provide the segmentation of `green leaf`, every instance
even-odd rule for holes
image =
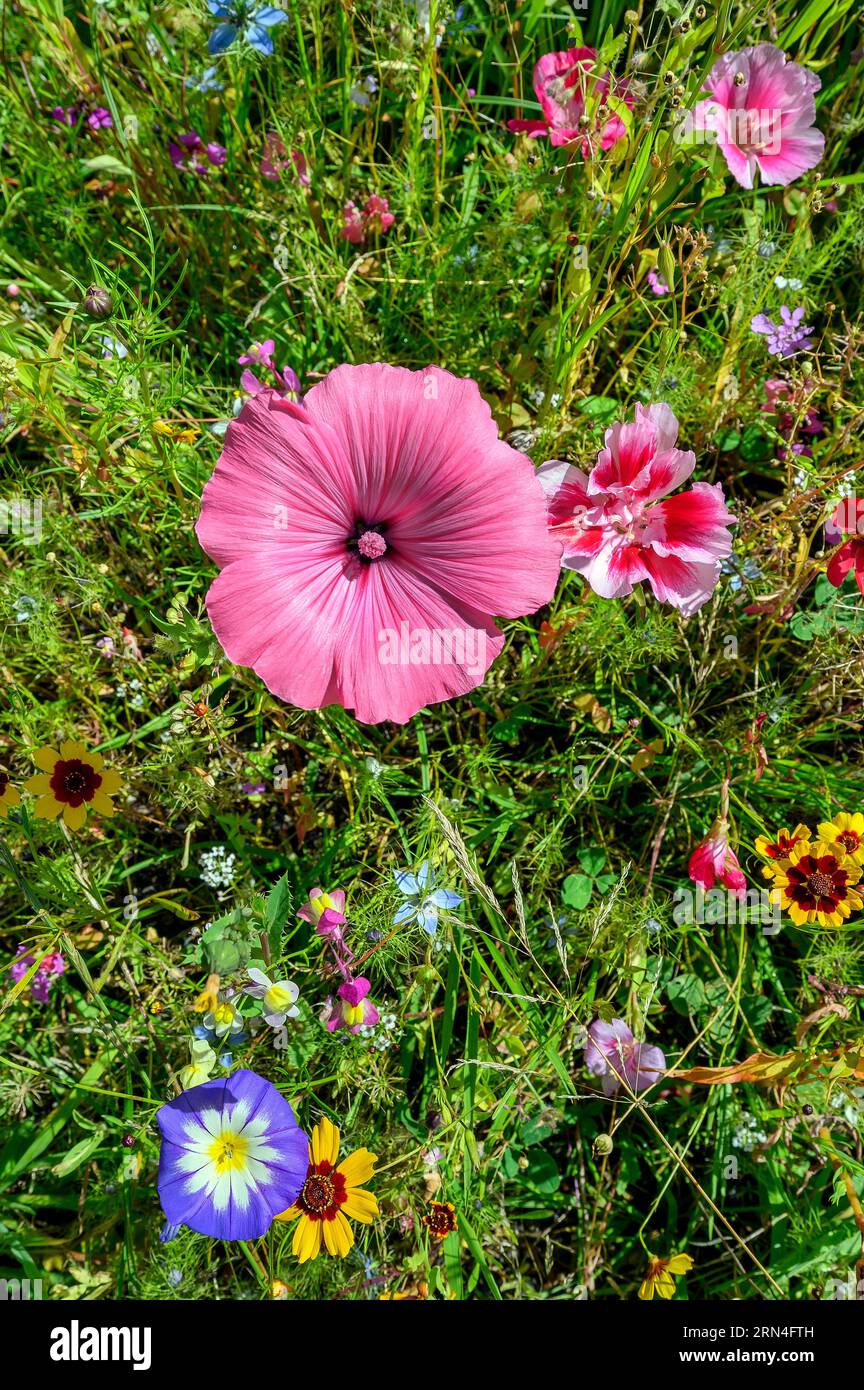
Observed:
[[[562,890],[562,900],[567,906],[580,910],[587,906],[591,898],[593,890],[593,879],[585,874],[571,874],[565,879]]]
[[[58,1177],[64,1177],[70,1174],[83,1164],[99,1147],[107,1131],[101,1126],[97,1131],[75,1144],[61,1161],[53,1166],[51,1172]]]

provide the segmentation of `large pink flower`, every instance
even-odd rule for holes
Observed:
[[[614,82],[609,73],[593,75],[596,50],[585,47],[575,47],[568,50],[545,54],[535,65],[533,76],[534,90],[544,114],[544,119],[512,119],[507,122],[508,130],[524,133],[531,137],[548,137],[553,146],[569,145],[581,140],[583,157],[587,158],[592,151],[592,141],[597,137],[580,124],[592,95],[597,94],[602,122],[599,127],[599,144],[601,149],[608,149],[627,132],[619,116],[606,110],[610,86],[617,98],[632,106],[633,99],[623,82]]]
[[[530,461],[502,442],[476,384],[433,367],[417,372],[381,364],[337,367],[305,395],[303,407],[271,393],[254,397],[228,427],[224,450],[204,491],[196,535],[221,569],[206,598],[211,623],[230,660],[253,668],[275,695],[305,709],[340,703],[364,722],[405,721],[425,705],[466,693],[479,684],[505,641],[489,614],[512,618],[533,612],[552,598],[561,547],[546,531],[542,490]]]
[[[717,881],[735,892],[736,898],[746,897],[746,878],[740,867],[736,854],[728,845],[728,824],[723,816],[716,819],[707,835],[692,854],[688,866],[688,875],[692,881],[707,891],[712,889]]]
[[[635,423],[614,423],[605,435],[605,446],[589,476],[570,464],[554,460],[543,464],[537,473],[547,493],[549,532],[563,543],[562,565],[580,572],[599,595],[611,599],[631,594],[635,582],[648,581],[657,600],[671,604],[688,616],[708,600],[718,581],[721,560],[732,552],[728,528],[736,519],[727,511],[721,486],[699,483],[674,497],[665,497],[693,473],[695,454],[675,448],[679,423],[667,404],[636,405]]]
[[[815,93],[822,87],[818,75],[787,59],[781,49],[767,43],[722,56],[708,75],[705,86],[711,98],[698,104],[691,115],[693,128],[713,131],[732,175],[744,188],[752,188],[757,167],[764,185],[786,185],[819,163],[824,151],[824,137],[816,127]]]

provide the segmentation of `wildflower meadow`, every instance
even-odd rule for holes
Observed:
[[[805,1325],[811,1305],[864,1301],[864,315],[864,13],[848,0],[581,0],[5,0],[0,114],[0,709],[0,1298],[49,1305],[62,1336],[51,1357],[89,1360],[81,1328],[100,1303],[344,1301],[631,1303],[644,1345],[673,1301]]]

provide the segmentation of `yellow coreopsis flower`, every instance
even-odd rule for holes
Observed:
[[[117,772],[107,769],[100,754],[88,751],[83,744],[75,740],[61,742],[59,753],[51,747],[44,747],[33,753],[33,760],[41,772],[25,782],[25,788],[37,796],[34,812],[37,818],[54,819],[61,815],[69,830],[79,830],[85,823],[88,807],[102,816],[111,817],[116,812],[111,797],[119,791],[122,780]]]
[[[840,927],[851,913],[862,908],[864,901],[854,887],[862,877],[862,869],[838,844],[819,840],[811,844],[806,841],[793,847],[786,866],[775,868],[774,885],[770,892],[770,899],[787,911],[793,923],[799,926],[815,923],[829,927]]]
[[[292,1251],[301,1264],[317,1257],[323,1244],[330,1255],[341,1257],[347,1254],[354,1242],[354,1234],[347,1218],[369,1224],[378,1213],[377,1197],[360,1186],[372,1176],[377,1156],[364,1148],[356,1151],[337,1165],[340,1132],[325,1116],[313,1129],[309,1152],[309,1166],[303,1187],[295,1203],[274,1219],[285,1222],[299,1218],[293,1237]]]
[[[9,775],[4,772],[0,771],[0,819],[6,819],[9,809],[20,804],[20,794],[16,788],[12,786]]]
[[[671,1299],[675,1291],[675,1276],[687,1274],[694,1265],[694,1259],[685,1253],[678,1253],[664,1260],[650,1255],[647,1274],[638,1291],[638,1297],[643,1300],[651,1300],[656,1296],[662,1299]]]
[[[835,815],[832,821],[820,823],[818,827],[819,839],[830,844],[836,844],[858,865],[864,864],[864,814],[857,812],[851,814],[842,812]]]
[[[796,845],[812,840],[812,833],[808,827],[799,822],[791,833],[785,828],[776,832],[773,838],[766,836],[758,836],[755,841],[755,849],[758,854],[769,861],[762,869],[763,876],[769,879],[773,877],[777,867],[786,867],[792,850]]]

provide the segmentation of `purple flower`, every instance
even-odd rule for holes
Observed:
[[[227,152],[225,147],[215,142],[209,142],[206,147],[207,157],[211,165],[218,166],[224,164],[227,156]]]
[[[751,321],[751,331],[768,336],[768,352],[776,357],[787,358],[812,348],[814,341],[809,335],[814,331],[813,326],[801,324],[805,313],[803,307],[799,307],[792,311],[785,305],[780,309],[781,323],[775,323],[764,314],[756,315]]]
[[[65,961],[60,951],[44,956],[30,982],[30,991],[33,998],[40,1004],[46,1003],[56,976],[62,975],[65,971]],[[14,983],[20,982],[34,963],[35,957],[21,944],[18,948],[15,961],[8,967]]]
[[[110,113],[106,108],[100,107],[95,107],[87,117],[87,125],[94,130],[102,128],[109,129],[113,127],[113,121]]]
[[[197,131],[193,130],[177,137],[177,141],[170,141],[168,147],[169,157],[176,168],[187,170],[196,174],[204,174],[209,166],[222,166],[225,162],[228,153],[223,145],[210,141],[206,145]],[[206,163],[202,155],[206,157]]]
[[[80,116],[80,111],[78,107],[74,106],[69,108],[65,108],[61,106],[57,106],[49,112],[51,119],[70,127],[76,126]]]
[[[275,345],[274,340],[265,340],[261,342],[254,342],[238,359],[238,364],[247,366],[241,376],[241,386],[249,395],[256,396],[265,391],[274,391],[283,398],[299,403],[301,397],[300,382],[295,372],[289,367],[279,370],[274,359]],[[248,369],[248,365],[256,365],[271,377],[272,381],[262,381]]]
[[[662,296],[669,293],[669,287],[662,275],[653,268],[648,270],[647,279],[653,293],[657,296]]]
[[[666,1069],[666,1060],[661,1048],[636,1042],[631,1031],[623,1020],[615,1020],[608,1024],[597,1019],[588,1029],[589,1039],[585,1049],[584,1062],[591,1075],[602,1077],[603,1093],[609,1097],[616,1095],[625,1083],[629,1090],[637,1094],[656,1083]]]
[[[167,1219],[169,1239],[182,1224],[201,1234],[227,1240],[251,1240],[266,1234],[274,1217],[292,1205],[302,1189],[308,1166],[308,1138],[299,1128],[291,1106],[271,1083],[249,1070],[240,1069],[228,1078],[193,1086],[156,1112],[162,1138],[158,1176],[159,1197]]]
[[[307,188],[311,183],[307,170],[307,162],[301,150],[294,150],[289,153],[278,135],[271,133],[265,136],[264,154],[260,163],[260,173],[269,180],[277,182],[283,169],[293,163],[298,181]]]

